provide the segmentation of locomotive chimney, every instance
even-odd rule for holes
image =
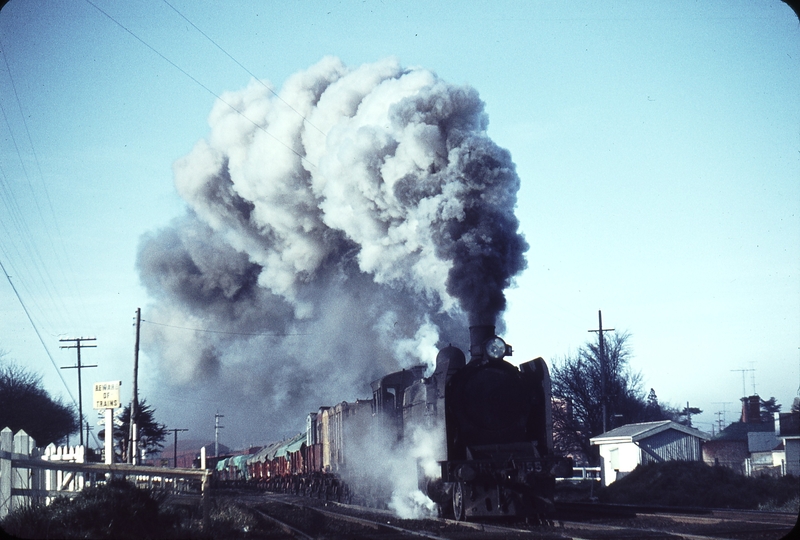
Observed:
[[[495,336],[495,325],[477,325],[475,326],[470,326],[470,362],[479,361],[483,358],[483,346],[486,342],[488,340]]]

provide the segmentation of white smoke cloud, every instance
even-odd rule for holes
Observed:
[[[506,305],[503,291],[524,267],[526,245],[513,214],[519,182],[508,152],[489,140],[483,103],[473,88],[448,84],[426,69],[402,67],[394,58],[350,69],[337,58],[329,57],[287,79],[277,98],[260,81],[252,81],[246,88],[223,94],[209,115],[210,134],[174,165],[175,186],[188,205],[187,214],[166,228],[143,237],[137,263],[142,281],[154,301],[145,318],[171,326],[149,326],[142,344],[177,393],[183,386],[217,404],[233,394],[250,409],[228,417],[229,430],[239,421],[269,438],[269,430],[293,431],[301,427],[306,413],[321,406],[368,395],[370,382],[387,373],[422,363],[432,366],[438,345],[467,343],[467,321],[495,323]]]

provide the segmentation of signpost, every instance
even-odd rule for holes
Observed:
[[[94,409],[100,409],[104,410],[105,436],[105,464],[112,464],[114,461],[113,444],[113,430],[114,426],[113,417],[113,410],[120,407],[120,395],[121,381],[106,382],[94,383],[93,388],[94,390],[93,395]]]

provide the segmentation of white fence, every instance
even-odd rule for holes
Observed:
[[[0,520],[16,508],[38,503],[47,504],[58,496],[73,496],[86,486],[102,483],[113,476],[124,477],[140,486],[164,488],[176,493],[201,492],[205,523],[208,515],[208,491],[210,471],[199,469],[183,469],[113,464],[85,463],[85,447],[57,447],[52,444],[44,449],[35,448],[33,439],[21,430],[14,435],[8,427],[0,431]]]
[[[600,471],[600,467],[573,467],[573,476],[569,478],[557,478],[556,481],[569,481],[578,482],[588,480],[601,481]]]

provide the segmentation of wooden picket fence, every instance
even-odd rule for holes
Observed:
[[[210,471],[201,469],[184,469],[118,464],[85,463],[85,450],[83,446],[71,447],[57,447],[51,444],[45,449],[36,448],[33,439],[22,430],[15,434],[7,427],[0,431],[0,520],[14,509],[35,504],[49,504],[55,497],[75,495],[85,487],[104,483],[112,477],[123,477],[141,487],[165,489],[174,494],[193,493],[201,495],[203,509],[204,525],[208,520]]]

